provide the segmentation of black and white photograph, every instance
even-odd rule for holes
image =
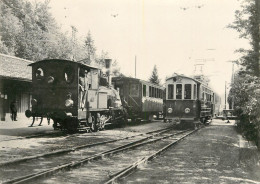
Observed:
[[[8,184],[138,184],[260,184],[260,0],[0,0],[0,183]]]

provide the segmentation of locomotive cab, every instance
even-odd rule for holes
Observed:
[[[111,117],[111,111],[108,106],[108,101],[117,99],[115,94],[115,90],[109,87],[100,86],[100,72],[99,68],[77,62],[65,60],[51,59],[53,60],[47,60],[39,61],[29,65],[32,66],[32,89],[31,110],[26,110],[26,116],[28,117],[32,116],[33,120],[37,117],[52,119],[54,128],[59,128],[68,130],[74,132],[81,127],[89,127],[97,131],[98,124],[104,128],[105,124],[113,119]],[[113,110],[123,111],[121,107]]]

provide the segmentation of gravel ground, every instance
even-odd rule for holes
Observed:
[[[260,183],[260,155],[256,147],[246,141],[239,135],[237,133],[233,124],[227,124],[219,120],[213,120],[212,125],[202,129],[187,138],[168,150],[160,156],[144,165],[131,175],[126,178],[119,183],[215,183]]]
[[[41,137],[25,139],[20,136],[27,135],[47,132],[54,131],[48,129],[47,126],[38,128],[34,127],[32,128],[26,127],[22,127],[20,123],[19,125],[21,127],[15,128],[2,129],[3,135],[0,130],[0,139],[1,137],[0,146],[0,156],[1,158],[0,163],[10,161],[21,158],[49,152],[56,151],[62,149],[66,149],[81,145],[92,144],[97,142],[101,142],[136,135],[142,133],[165,128],[173,125],[170,123],[164,123],[161,121],[155,121],[151,123],[141,124],[134,126],[127,126],[123,128],[116,128],[109,130],[102,131],[93,133],[87,133],[72,135],[61,135],[61,134],[50,136],[44,137],[46,136]],[[20,137],[22,139],[16,139]],[[47,129],[48,131],[44,131]]]

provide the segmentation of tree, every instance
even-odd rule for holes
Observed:
[[[242,53],[242,57],[238,61],[242,66],[238,73],[235,76],[234,81],[231,88],[228,99],[230,100],[234,100],[234,107],[236,114],[239,118],[238,127],[241,131],[249,140],[254,140],[260,147],[260,97],[259,60],[259,45],[260,37],[259,30],[258,17],[260,13],[257,4],[257,0],[244,0],[241,5],[242,9],[236,11],[235,16],[235,20],[229,27],[239,31],[240,37],[248,40],[250,44],[251,48],[246,50],[247,49],[242,48],[236,51]]]
[[[3,44],[0,48],[0,52],[6,53],[6,47],[9,54],[14,55],[18,57],[35,61],[40,60],[46,58],[59,58],[68,59],[71,54],[71,49],[70,43],[68,39],[65,35],[61,33],[60,28],[56,26],[57,24],[49,11],[49,1],[39,2],[36,1],[33,3],[22,0],[19,1],[15,0],[4,0],[0,2],[0,19],[4,21],[0,21],[1,33],[0,37]]]
[[[91,34],[90,31],[89,31],[87,36],[85,42],[84,46],[86,50],[85,53],[86,51],[87,61],[85,61],[89,64],[93,62],[96,62],[96,48],[94,43],[94,39],[93,39]]]
[[[150,78],[149,79],[150,82],[156,84],[160,84],[160,81],[158,75],[157,67],[155,64]]]
[[[239,52],[243,54],[239,61],[242,66],[244,66],[248,73],[255,76],[259,76],[259,46],[260,36],[259,31],[258,16],[259,12],[256,6],[256,1],[254,0],[243,0],[241,6],[242,10],[236,10],[235,15],[235,21],[227,27],[237,30],[239,33],[241,38],[247,39],[249,41],[251,48],[247,50],[243,48],[242,48],[236,51]]]

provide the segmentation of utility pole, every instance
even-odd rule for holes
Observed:
[[[135,57],[135,79],[136,77],[136,55]]]
[[[257,13],[258,30],[258,66],[259,66],[258,71],[259,77],[260,75],[260,48],[259,50],[260,46],[260,4],[259,0],[255,0],[256,9]]]
[[[76,27],[72,26],[71,25],[72,33],[72,60],[75,60],[75,48],[76,38],[76,34],[77,30]]]
[[[225,111],[226,109],[226,86],[227,82],[225,80]]]

